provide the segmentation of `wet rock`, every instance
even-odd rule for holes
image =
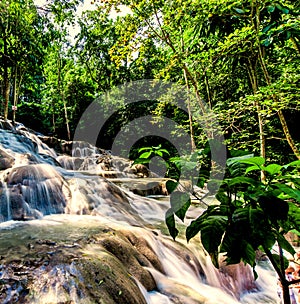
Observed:
[[[150,267],[151,263],[145,256],[137,251],[127,239],[123,239],[119,237],[113,236],[104,239],[100,242],[104,248],[117,258],[123,266],[127,268],[130,274],[134,276],[138,281],[142,283],[147,290],[150,291],[157,289],[156,284],[152,276],[149,271],[144,268],[146,266]]]
[[[168,192],[166,188],[166,181],[169,179],[157,178],[115,178],[110,180],[116,184],[121,186],[123,188],[127,189],[135,194],[142,196],[159,195],[168,195]]]
[[[107,153],[103,154],[102,154],[97,158],[96,163],[100,165],[101,170],[107,171],[111,170],[112,165],[111,164],[111,156]]]
[[[148,177],[150,176],[150,172],[148,168],[144,165],[142,164],[135,164],[131,166],[131,172],[135,174],[139,177],[145,178],[143,177]]]
[[[25,154],[20,154],[17,160],[17,164],[19,165],[23,165],[36,164],[40,162],[38,160],[37,157],[30,153],[23,153]]]
[[[147,304],[137,285],[135,280],[121,262],[113,255],[108,254],[104,252],[99,252],[97,256],[93,255],[93,257],[87,254],[86,258],[76,261],[76,265],[81,274],[90,298],[94,299],[98,299],[99,303],[116,304],[114,303],[131,304]]]
[[[24,181],[31,181],[42,182],[46,180],[52,180],[56,179],[61,180],[62,178],[60,174],[52,167],[48,165],[42,164],[38,164],[36,165],[32,165],[16,167],[11,170],[8,175],[6,179],[7,184],[10,185],[19,184],[23,184]]]
[[[246,291],[249,292],[257,289],[257,287],[252,270],[249,266],[242,262],[238,263],[240,264],[226,265],[225,259],[221,258],[220,263],[220,274],[224,276],[223,283],[225,288],[226,288],[230,291],[238,298]],[[239,284],[234,284],[234,282],[239,282]]]
[[[42,215],[38,210],[30,208],[30,207],[24,199],[22,192],[21,185],[19,184],[20,185],[16,185],[9,189],[9,197],[11,213],[11,219],[16,220],[27,220],[38,219],[42,218]]]
[[[4,170],[13,167],[15,161],[14,157],[13,157],[4,151],[5,150],[0,149],[0,170]]]
[[[66,182],[64,179],[52,166],[44,164],[37,164],[35,165],[31,165],[16,167],[10,170],[7,175],[5,180],[9,188],[12,188],[10,195],[11,203],[17,218],[22,219],[22,213],[26,213],[30,209],[37,210],[43,214],[64,213],[67,202],[71,195]],[[19,193],[16,192],[17,188],[13,189],[15,185],[19,185]]]
[[[117,303],[132,304],[147,304],[138,286],[134,274],[130,271],[133,266],[123,264],[116,256],[105,249],[100,242],[90,244],[83,240],[80,245],[78,243],[68,246],[63,242],[59,242],[48,239],[39,238],[34,245],[26,250],[20,251],[14,251],[18,253],[12,257],[8,254],[3,259],[3,263],[0,267],[1,278],[0,291],[0,303],[7,303],[93,303],[102,303],[113,304]],[[115,231],[116,237],[119,241],[122,235]],[[91,237],[95,240],[99,235]]]
[[[138,237],[133,233],[129,231],[123,231],[124,236],[125,236],[135,249],[147,259],[151,264],[154,268],[164,274],[164,270],[161,262],[146,240],[140,237]],[[140,262],[144,259],[139,259]]]
[[[68,170],[80,170],[83,166],[84,160],[85,162],[84,158],[74,157],[73,157],[66,155],[61,155],[56,158],[57,162],[64,168]]]

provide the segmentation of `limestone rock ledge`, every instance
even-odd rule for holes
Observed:
[[[41,237],[46,230],[42,226],[36,234],[32,225],[23,226],[20,232],[18,227],[3,233],[22,233],[23,237],[16,244],[8,238],[0,240],[0,272],[1,276],[0,289],[0,303],[102,303],[147,304],[137,282],[138,281],[149,291],[157,289],[156,284],[151,274],[146,267],[154,267],[162,271],[162,267],[146,241],[132,242],[132,232],[102,227],[92,227],[90,231],[77,229],[74,224],[66,228],[65,232],[61,231],[59,227],[50,227],[49,238]],[[66,241],[64,239],[71,230],[74,236]],[[4,244],[7,240],[10,244]],[[8,246],[6,251],[4,246]]]

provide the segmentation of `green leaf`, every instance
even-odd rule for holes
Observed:
[[[170,198],[171,208],[174,213],[183,221],[184,221],[184,218],[187,211],[190,206],[191,202],[190,196],[187,193],[183,192],[176,191],[172,193],[171,192]]]
[[[253,165],[257,165],[258,167],[262,166],[265,162],[265,159],[262,157],[253,157],[251,158],[239,160],[240,163],[250,164]]]
[[[168,155],[170,155],[169,151],[165,149],[162,149],[158,150]]]
[[[288,14],[289,12],[289,10],[285,7],[281,6],[280,4],[276,4],[276,7],[284,14]]]
[[[153,151],[147,151],[149,152],[145,152],[140,155],[139,158],[143,158],[147,159],[151,156],[152,152]]]
[[[245,174],[246,174],[252,171],[260,171],[261,169],[256,165],[252,166],[251,166],[246,169]]]
[[[244,253],[243,251],[242,260],[246,263],[247,263],[253,267],[255,266],[256,254],[255,250],[254,249],[251,244],[244,240],[242,240],[242,246]]]
[[[175,222],[174,214],[172,209],[171,208],[167,210],[165,217],[165,221],[168,228],[170,234],[174,240],[175,240],[179,232],[176,227]]]
[[[239,14],[243,14],[246,12],[243,10],[238,8],[234,8],[235,11]]]
[[[293,255],[296,253],[294,249],[291,245],[285,238],[285,237],[280,234],[277,234],[277,240],[278,244],[280,247],[288,252]]]
[[[288,216],[289,216],[290,226],[289,228],[298,231],[299,234],[300,232],[300,210],[299,206],[291,202],[288,203],[289,207],[289,211]]]
[[[143,151],[148,151],[153,149],[150,147],[143,147],[138,150],[139,153]]]
[[[242,160],[249,159],[253,158],[253,154],[248,154],[244,155],[235,157],[228,158],[226,162],[227,166],[231,166],[234,163],[238,162]]]
[[[281,170],[282,168],[283,167],[277,164],[271,164],[266,167],[263,167],[263,170],[267,172],[271,175],[273,175],[278,174]]]
[[[219,215],[210,215],[212,216],[208,216],[205,220],[200,223],[200,232],[201,240],[202,244],[208,253],[212,254],[218,251],[218,247],[220,246],[222,238],[225,232],[227,224],[227,220],[228,220],[227,216]]]
[[[274,245],[276,240],[275,241],[275,237],[273,233],[265,231],[266,232],[262,231],[261,232],[263,233],[260,233],[261,239],[263,242],[263,246],[264,244],[265,248],[267,248],[271,250]]]
[[[281,269],[280,256],[277,254],[272,254],[272,256],[275,262],[279,269]],[[289,266],[289,262],[288,259],[283,256],[284,268],[285,269]]]
[[[247,165],[245,164],[240,163],[240,160],[243,160],[248,159],[253,157],[253,154],[248,154],[246,155],[245,155],[229,158],[226,163],[227,163],[228,168],[231,176],[233,177],[235,176],[239,176],[243,174]]]
[[[220,204],[228,205],[230,202],[230,198],[223,192],[219,191],[216,195],[216,199],[222,203]]]
[[[292,167],[300,167],[300,160],[296,160],[296,161],[291,162],[286,165],[282,166],[285,168]]]
[[[292,188],[285,184],[277,183],[273,185],[276,187],[284,193],[288,195],[289,195],[289,197],[294,199],[298,202],[300,202],[300,190]]]
[[[262,29],[262,32],[265,33],[269,31],[275,24],[274,22],[270,24]]]
[[[161,149],[161,144],[157,145],[159,146],[153,146],[152,148],[153,150],[157,150]]]
[[[166,183],[166,187],[169,194],[173,192],[176,188],[178,186],[178,182],[176,182],[172,180],[168,180]]]
[[[268,13],[269,12],[271,13],[275,11],[275,6],[271,5],[267,6]]]
[[[186,236],[187,242],[197,234],[200,230],[201,226],[201,222],[203,221],[203,217],[207,216],[206,215],[205,213],[201,215],[196,219],[197,220],[192,221],[188,227],[187,226],[186,232]]]
[[[155,150],[155,154],[161,157],[163,157],[163,152],[162,154],[161,150],[157,150],[156,152]]]
[[[286,220],[288,215],[289,207],[288,203],[283,200],[278,198],[278,197],[267,194],[259,197],[258,201],[261,207],[269,218],[275,220]]]
[[[239,176],[228,180],[228,185],[231,187],[241,185],[247,184],[249,185],[256,186],[260,183],[254,179],[247,177]]]
[[[207,180],[207,178],[201,177],[199,177],[197,181],[197,186],[201,188],[204,188],[206,180]]]
[[[150,162],[150,159],[142,158],[139,158],[135,159],[132,165],[137,164],[146,164]]]

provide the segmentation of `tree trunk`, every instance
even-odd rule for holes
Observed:
[[[292,150],[298,159],[300,160],[300,153],[295,144],[290,134],[289,129],[286,122],[285,117],[281,109],[280,111],[279,109],[278,114],[284,133],[286,138]]]
[[[283,294],[283,303],[286,304],[291,304],[291,302],[289,292],[289,281],[286,279],[285,274],[285,270],[283,265],[283,261],[282,250],[280,246],[279,247],[280,257],[281,261],[280,266],[276,263],[270,250],[266,247],[264,247],[264,250],[271,263],[279,278]]]
[[[3,51],[4,59],[4,65],[3,82],[4,86],[3,91],[3,114],[4,120],[7,120],[8,116],[8,110],[9,100],[10,88],[9,69],[8,64],[9,58],[7,54],[8,50],[7,49],[7,41],[5,37],[3,40],[3,47],[4,53]]]
[[[204,77],[205,85],[207,93],[207,98],[210,110],[211,108],[212,110],[212,102],[210,88],[207,75],[205,70],[204,73]]]
[[[8,74],[5,70],[4,75],[4,81],[3,98],[4,99],[3,106],[3,114],[4,120],[7,120],[8,116],[8,109],[9,101],[10,87],[10,83],[8,75]]]
[[[190,87],[189,83],[185,69],[183,69],[184,78],[188,93],[187,99],[187,103],[189,122],[190,133],[191,143],[191,148],[192,152],[196,150],[196,145],[194,139],[193,122],[191,110],[190,91]],[[182,31],[182,27],[180,25],[181,41],[181,50],[183,54],[185,50],[185,45],[184,43]]]
[[[191,110],[190,97],[190,88],[187,77],[185,70],[183,70],[184,76],[185,81],[188,92],[187,100],[188,104],[187,106],[188,110],[189,122],[190,131],[191,145],[192,152],[196,150],[196,145],[194,139],[193,122]]]
[[[67,109],[64,93],[62,82],[62,75],[61,77],[62,71],[62,65],[60,55],[58,55],[58,63],[57,67],[58,77],[58,84],[57,82],[59,95],[61,98],[63,103],[65,120],[66,125],[67,137],[69,141],[71,138],[70,130],[69,125],[69,121]]]
[[[12,108],[13,112],[12,123],[15,124],[16,118],[17,102],[17,67],[15,67],[14,76],[13,94],[13,110]]]
[[[70,132],[69,121],[67,108],[66,103],[64,96],[64,92],[62,92],[62,96],[64,109],[65,120],[66,122],[67,136],[68,140],[71,140],[71,136]]]
[[[283,296],[283,303],[286,304],[291,304],[290,293],[289,286],[290,285],[286,284],[286,282],[281,282],[282,286]]]
[[[295,143],[292,138],[288,127],[286,121],[285,117],[282,110],[278,110],[278,114],[282,127],[284,133],[288,143],[294,154],[299,160],[300,158],[300,152],[295,144]],[[260,53],[260,61],[265,78],[266,81],[269,86],[271,85],[271,79],[267,69],[261,52]],[[273,93],[272,98],[274,102],[274,103],[278,103],[278,97],[275,93],[274,95]]]
[[[260,156],[264,158],[266,158],[266,142],[264,133],[264,129],[263,118],[261,114],[261,108],[260,104],[256,99],[254,104],[256,108],[258,117],[259,136],[260,146]],[[252,88],[254,96],[257,92],[258,88],[257,80],[257,76],[254,68],[251,59],[248,59],[249,65],[247,65],[247,68]],[[261,181],[265,181],[266,177],[264,171],[261,171]]]

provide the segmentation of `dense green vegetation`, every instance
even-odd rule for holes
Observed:
[[[193,107],[197,109],[199,118],[205,112],[204,103],[216,116],[223,134],[229,157],[236,156],[238,151],[258,157],[251,160],[241,159],[229,161],[226,177],[217,194],[220,205],[212,206],[188,227],[187,235],[188,239],[204,229],[208,234],[201,233],[202,242],[213,258],[219,250],[229,252],[241,237],[234,225],[243,225],[252,229],[240,248],[230,255],[229,262],[236,262],[241,259],[254,266],[254,250],[261,247],[267,253],[276,241],[285,250],[293,252],[283,238],[285,232],[299,229],[299,179],[297,171],[300,145],[299,125],[300,6],[298,1],[234,0],[181,0],[175,1],[151,0],[118,0],[96,1],[91,11],[84,12],[82,16],[75,15],[81,0],[51,0],[44,6],[36,6],[33,0],[9,0],[0,2],[0,65],[1,115],[6,119],[18,121],[43,133],[71,140],[82,114],[95,98],[123,83],[143,79],[157,79],[169,81],[184,86],[195,98]],[[144,102],[134,109],[129,105],[119,109],[101,134],[101,148],[111,149],[112,140],[126,123],[146,113],[174,119],[190,135],[192,150],[197,154],[196,160],[186,159],[190,166],[201,165],[199,184],[203,186],[211,165],[209,146],[214,136],[210,132],[205,133],[191,112],[185,114],[161,99],[150,103]],[[182,164],[173,145],[152,135],[137,142],[130,153],[132,158],[144,163],[154,155],[167,159],[169,176],[176,178]],[[182,220],[189,205],[182,195],[175,198],[175,204],[184,202],[181,211],[174,212],[170,209],[166,217],[171,236],[176,237],[174,214]],[[80,32],[74,37],[70,36],[72,26],[77,26]],[[278,273],[282,275],[284,260],[279,256],[280,265]],[[278,203],[278,209],[269,208],[270,201]],[[117,15],[125,6],[130,13]],[[236,166],[243,169],[236,174]],[[103,98],[103,103],[110,100]],[[273,257],[275,269],[277,264]]]
[[[92,10],[77,18],[76,10],[82,1],[77,0],[51,1],[43,7],[35,6],[32,0],[16,1],[10,0],[0,3],[0,27],[1,113],[5,118],[16,119],[32,127],[38,124],[41,132],[50,133],[62,138],[71,138],[82,113],[94,98],[120,84],[139,79],[159,79],[172,81],[187,86],[198,97],[200,109],[203,100],[215,112],[222,127],[228,150],[247,150],[263,157],[283,163],[299,157],[299,134],[296,129],[299,116],[299,58],[300,54],[299,3],[292,1],[206,1],[202,0],[166,1],[96,1]],[[201,129],[191,118],[182,117],[175,110],[172,115],[191,132],[196,147],[206,144]],[[169,110],[164,103],[159,103],[153,112],[164,116]],[[115,8],[124,9],[125,4],[132,12],[124,16],[110,13]],[[80,30],[76,37],[69,37],[75,24]],[[12,110],[12,105],[19,106],[17,111]],[[124,120],[124,114],[118,118]]]
[[[253,267],[255,277],[256,251],[259,250],[267,255],[278,276],[283,288],[284,303],[290,303],[289,286],[300,281],[300,280],[290,281],[285,277],[285,269],[290,265],[283,252],[287,250],[293,257],[295,250],[286,238],[286,234],[290,231],[300,236],[300,216],[299,207],[300,203],[299,160],[290,163],[283,166],[273,163],[267,165],[264,158],[247,155],[227,159],[227,174],[215,196],[215,202],[207,206],[206,210],[186,228],[186,237],[188,241],[200,232],[201,243],[210,255],[215,266],[219,268],[219,260],[220,254],[226,255],[226,262],[231,265],[243,261]],[[176,216],[183,222],[187,211],[191,204],[190,193],[186,191],[175,191],[170,195],[171,206],[166,215],[166,222],[171,236],[175,239],[179,232],[176,226]],[[176,190],[177,182],[169,180],[167,184],[168,190]],[[260,172],[265,172],[265,180],[261,182]],[[278,249],[278,253],[273,252],[274,244]]]

